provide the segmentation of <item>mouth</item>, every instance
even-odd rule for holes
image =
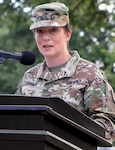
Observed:
[[[46,48],[50,48],[54,46],[50,45],[45,45],[42,47]]]

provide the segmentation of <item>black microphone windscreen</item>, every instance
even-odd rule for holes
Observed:
[[[23,51],[22,54],[20,61],[21,64],[26,65],[32,65],[35,61],[36,58],[35,57],[34,53],[27,51]]]

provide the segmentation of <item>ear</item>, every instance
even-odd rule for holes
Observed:
[[[66,38],[67,42],[71,39],[72,31],[68,31],[70,32],[66,32]]]

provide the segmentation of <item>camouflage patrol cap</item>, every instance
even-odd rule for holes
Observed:
[[[33,9],[32,14],[34,21],[31,25],[30,28],[30,30],[32,30],[36,28],[50,26],[55,26],[59,27],[60,26],[64,26],[69,23],[69,16],[68,11],[69,11],[68,7],[64,4],[59,2],[51,2],[53,3],[48,3],[40,5],[37,6]]]

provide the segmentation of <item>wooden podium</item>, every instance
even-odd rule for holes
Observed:
[[[32,97],[27,96],[9,95],[0,95],[0,150],[96,150],[98,146],[106,147],[110,147],[111,143],[107,142],[105,138],[104,128],[101,127],[88,117],[82,113],[78,111],[62,100],[58,98]]]

